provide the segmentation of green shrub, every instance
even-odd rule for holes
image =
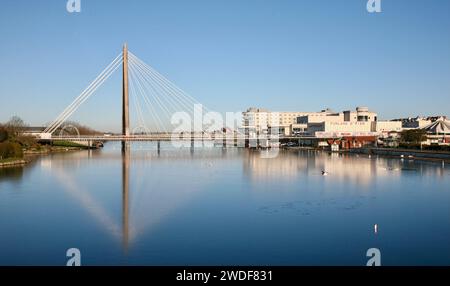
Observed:
[[[21,158],[23,157],[23,153],[21,145],[17,143],[5,142],[1,143],[0,144],[0,157],[1,159],[14,158]]]
[[[426,131],[422,129],[413,129],[409,130],[405,130],[401,132],[401,141],[402,143],[419,144],[427,139],[426,135]]]
[[[8,138],[8,133],[6,129],[7,128],[5,128],[1,126],[0,127],[0,142],[3,142],[7,140]]]
[[[34,146],[37,144],[37,140],[33,137],[29,136],[25,136],[21,135],[16,138],[15,141],[21,145],[26,148],[29,148]]]

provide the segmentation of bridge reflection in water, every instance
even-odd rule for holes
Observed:
[[[130,181],[129,177],[130,167],[130,150],[129,145],[122,153],[122,227],[123,247],[126,252],[128,250],[129,236],[129,201]]]
[[[76,200],[85,211],[114,238],[121,242],[124,253],[128,252],[130,246],[139,234],[143,233],[152,225],[158,224],[161,219],[189,198],[199,188],[183,189],[186,180],[176,180],[168,179],[171,186],[164,188],[156,188],[148,189],[149,184],[143,184],[148,175],[144,173],[149,164],[156,164],[155,158],[163,165],[172,165],[174,161],[188,163],[188,162],[223,158],[224,151],[204,156],[204,152],[200,152],[195,157],[193,148],[183,148],[162,153],[160,148],[153,150],[140,150],[137,145],[119,152],[116,148],[106,148],[106,150],[93,150],[56,154],[40,158],[40,166],[53,175],[66,193]],[[120,179],[121,207],[120,224],[117,218],[117,214],[109,211],[109,206],[96,197],[102,192],[111,190],[107,189],[98,190],[90,188],[84,184],[86,178],[78,177],[80,170],[89,169],[89,165],[99,165],[109,168],[116,166],[120,165],[120,177],[110,178],[115,180]],[[140,205],[142,201],[150,201],[151,206],[147,205]],[[153,200],[153,197],[158,197],[158,201]],[[174,192],[167,192],[168,188]],[[179,193],[175,190],[184,190]],[[132,179],[132,169],[134,174]],[[135,200],[130,200],[134,196]]]
[[[94,150],[71,153],[51,155],[40,160],[42,167],[47,167],[67,193],[78,201],[85,211],[122,245],[124,253],[128,253],[129,249],[136,241],[137,237],[148,233],[149,228],[158,224],[189,201],[203,190],[212,190],[217,184],[229,182],[229,178],[242,178],[250,190],[269,186],[274,193],[282,188],[291,189],[293,183],[297,191],[308,186],[318,191],[322,186],[328,190],[340,191],[334,187],[341,185],[351,186],[355,193],[364,194],[376,183],[385,179],[392,183],[399,180],[402,175],[427,175],[439,180],[449,174],[445,168],[405,161],[360,156],[319,153],[310,151],[282,151],[276,158],[264,159],[260,156],[262,152],[236,148],[201,148],[197,149],[187,148],[168,150],[164,148],[159,153],[154,142],[151,150],[135,145],[124,153],[108,146],[103,150]],[[113,211],[97,197],[101,195],[111,196],[113,202],[120,204],[121,214]],[[103,175],[111,182],[100,181],[95,177],[87,178],[84,170],[104,171]],[[96,182],[111,185],[112,189],[104,188],[100,190],[88,182],[84,185],[86,179],[92,179]],[[330,175],[325,179],[319,174],[322,169],[329,171]]]

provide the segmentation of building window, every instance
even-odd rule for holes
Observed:
[[[369,116],[358,116],[357,121],[367,122],[369,118],[367,117]]]

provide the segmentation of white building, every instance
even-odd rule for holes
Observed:
[[[366,107],[357,107],[355,111],[351,111],[349,110],[338,113],[331,112],[325,113],[318,113],[300,117],[298,118],[297,123],[306,125],[306,135],[316,137],[324,137],[328,136],[330,137],[351,136],[355,135],[362,136],[374,136],[376,131],[374,127],[377,121],[377,113],[371,111]]]
[[[376,112],[371,111],[366,107],[358,107],[354,110],[348,110],[341,112],[334,112],[329,109],[326,109],[319,112],[272,112],[266,109],[254,108],[249,108],[243,115],[243,125],[247,132],[256,134],[265,134],[269,132],[274,128],[278,128],[280,134],[289,136],[296,135],[300,135],[316,137],[324,137],[328,136],[332,137],[347,136],[376,136],[393,132],[402,132],[402,122],[386,121],[378,121],[378,116]]]
[[[243,112],[243,122],[242,126],[247,134],[265,134],[271,131],[272,128],[277,128],[279,133],[283,135],[291,135],[296,132],[301,132],[303,128],[306,128],[306,125],[297,125],[297,118],[303,116],[315,114],[318,112],[275,112],[260,108],[249,108],[247,111]]]
[[[370,122],[377,121],[377,113],[369,111],[368,107],[358,107],[357,106],[356,111],[352,111],[348,110],[343,112],[344,114],[344,121],[351,122]]]
[[[403,130],[402,123],[403,122],[395,121],[376,121],[378,122],[373,122],[372,130],[377,133],[378,133],[380,138],[388,138],[390,137],[393,138],[397,136],[394,134],[398,134]]]

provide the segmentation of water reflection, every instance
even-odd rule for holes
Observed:
[[[441,166],[435,162],[431,162],[408,160],[391,159],[380,157],[371,157],[360,155],[330,153],[332,154],[314,151],[286,151],[280,150],[278,157],[268,159],[261,157],[261,151],[250,150],[244,155],[243,164],[244,173],[250,178],[255,181],[267,181],[278,180],[291,181],[296,180],[300,177],[305,179],[317,176],[322,176],[322,171],[326,171],[331,179],[335,182],[346,182],[362,186],[369,186],[374,181],[387,177],[394,178],[406,173],[417,172],[425,176],[429,175],[442,177],[449,173],[445,170],[445,165]]]
[[[22,179],[24,174],[23,167],[3,167],[5,168],[0,167],[0,180],[2,180],[14,182],[20,182]]]
[[[90,193],[80,186],[79,182],[61,168],[52,168],[52,173],[54,176],[63,187],[64,190],[71,196],[79,202],[82,207],[90,213],[93,218],[94,218],[102,225],[115,237],[121,237],[121,232],[118,226],[99,202]]]
[[[93,218],[108,231],[114,237],[122,240],[123,250],[127,252],[130,240],[129,208],[130,184],[130,161],[131,153],[130,149],[126,149],[121,155],[121,201],[121,219],[122,221],[121,226],[114,220],[112,215],[106,210],[101,201],[94,197],[91,190],[82,185],[82,181],[78,180],[76,176],[72,175],[67,171],[85,167],[85,161],[90,160],[98,160],[101,155],[97,152],[93,151],[79,152],[67,154],[57,154],[42,158],[40,162],[40,166],[45,169],[50,171],[52,175],[56,178],[58,182],[68,194],[77,200],[84,209],[88,211]],[[113,160],[117,160],[117,155],[115,155]]]
[[[217,149],[196,153],[195,148],[185,148],[177,150],[166,150],[162,151],[152,148],[135,148],[127,149],[123,152],[117,152],[117,148],[110,149],[105,150],[89,151],[55,154],[41,158],[39,165],[57,180],[62,189],[77,201],[91,216],[95,220],[115,238],[120,240],[125,254],[140,234],[146,233],[150,227],[158,224],[161,219],[175,210],[186,201],[191,200],[193,194],[201,189],[201,185],[210,183],[198,181],[186,183],[190,179],[180,174],[172,178],[169,171],[174,165],[188,168],[209,168],[214,165],[212,160],[224,158],[226,151]],[[120,216],[110,211],[111,207],[99,198],[99,193],[115,186],[121,186],[121,212]],[[120,181],[117,185],[113,182],[107,182],[111,178],[110,171],[120,165]],[[104,186],[104,190],[93,189],[89,180],[99,178],[93,181],[101,181]],[[87,177],[83,170],[95,170],[96,174],[91,174]],[[162,172],[158,170],[155,166],[164,167]],[[103,172],[107,174],[106,182]]]
[[[269,257],[280,257],[283,263],[314,263],[316,255],[328,260],[336,244],[347,251],[348,243],[363,245],[372,234],[374,222],[383,226],[379,238],[389,238],[384,245],[395,245],[402,250],[405,236],[412,237],[411,248],[427,244],[419,239],[428,239],[428,245],[439,245],[439,237],[448,237],[448,208],[448,194],[445,187],[448,183],[449,167],[439,163],[360,156],[299,151],[280,151],[279,156],[271,159],[262,158],[261,152],[234,148],[174,148],[164,144],[159,148],[155,144],[132,146],[130,151],[122,153],[119,144],[107,146],[102,150],[55,154],[37,159],[36,163],[10,173],[0,173],[0,187],[15,191],[16,187],[3,181],[10,176],[24,183],[19,187],[27,191],[13,197],[10,192],[0,192],[0,226],[6,230],[0,240],[16,247],[20,247],[16,241],[32,233],[51,248],[53,243],[65,246],[74,242],[94,253],[98,248],[101,253],[91,260],[92,264],[113,263],[122,264],[125,259],[132,264],[209,263],[280,263]],[[409,222],[421,218],[416,230],[408,228]],[[58,227],[57,235],[49,234],[47,225]],[[354,253],[351,263],[359,263],[360,253]],[[306,249],[312,249],[310,256],[297,255]],[[31,243],[30,247],[37,251],[41,245]],[[325,177],[320,174],[324,169],[330,174]],[[8,217],[20,218],[9,223]],[[25,220],[24,227],[16,226]],[[366,227],[371,234],[366,237]],[[0,263],[10,258],[0,258]],[[80,239],[76,231],[82,231]],[[42,228],[42,233],[33,231]],[[29,221],[36,224],[30,227]]]
[[[129,238],[129,187],[130,157],[130,150],[128,147],[122,154],[122,220],[123,228],[122,226],[123,247],[126,252],[128,248]]]

